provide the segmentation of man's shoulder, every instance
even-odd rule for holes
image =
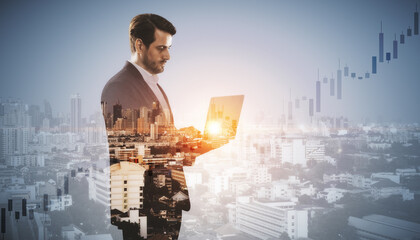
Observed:
[[[127,61],[121,70],[108,80],[108,81],[104,87],[102,93],[102,99],[106,98],[107,96],[117,94],[121,91],[123,93],[132,88],[133,83],[139,82],[139,78],[142,78],[141,74],[137,71],[133,65]]]
[[[112,106],[112,105],[117,103],[121,104],[125,108],[138,108],[144,106],[150,107],[155,99],[155,97],[142,76],[138,70],[130,62],[126,62],[125,66],[107,82],[105,86],[102,91],[101,102],[106,103],[108,107]]]
[[[141,74],[139,73],[138,72],[132,64],[127,61],[121,70],[114,75],[114,76],[110,78],[104,88],[104,89],[110,86],[112,86],[116,84],[120,85],[122,84],[123,85],[131,80],[134,80],[140,76],[141,78]]]

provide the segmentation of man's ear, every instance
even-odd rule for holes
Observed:
[[[137,53],[143,52],[142,51],[145,47],[141,39],[137,38],[135,42],[135,48]]]

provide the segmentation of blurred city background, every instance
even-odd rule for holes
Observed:
[[[161,1],[153,3],[138,1],[121,4],[101,2],[2,2],[0,9],[1,27],[0,176],[1,239],[122,239],[121,232],[110,223],[109,200],[109,158],[106,132],[100,104],[100,95],[106,81],[117,72],[130,57],[127,29],[130,19],[139,13],[152,12],[163,16],[173,22],[178,31],[174,38],[170,60],[159,82],[167,93],[177,128],[192,126],[203,132],[210,97],[243,94],[245,98],[235,141],[197,158],[194,166],[184,167],[192,210],[183,213],[180,239],[415,239],[420,237],[420,135],[418,103],[420,51],[418,1],[351,1],[351,2],[313,1],[239,1],[202,3]],[[138,149],[137,155],[151,154],[147,144],[159,141],[159,133],[154,139],[149,134],[148,143]],[[176,202],[186,198],[180,194],[167,200]],[[129,117],[121,115],[121,122]],[[162,212],[160,217],[170,219]]]

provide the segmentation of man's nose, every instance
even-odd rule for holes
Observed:
[[[166,49],[163,54],[163,59],[167,60],[166,61],[170,60],[170,53],[168,49]]]

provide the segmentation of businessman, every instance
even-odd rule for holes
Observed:
[[[190,128],[175,130],[171,108],[167,96],[159,84],[158,74],[164,71],[166,63],[170,60],[170,50],[176,29],[169,21],[162,17],[154,14],[142,14],[133,18],[129,26],[129,36],[131,52],[131,59],[127,61],[122,69],[106,83],[102,93],[101,102],[108,138],[110,158],[110,190],[111,222],[123,231],[123,239],[177,239],[182,219],[182,210],[187,211],[191,208],[183,169],[184,165],[192,165],[199,154],[210,150],[191,140],[200,137],[200,133]]]

